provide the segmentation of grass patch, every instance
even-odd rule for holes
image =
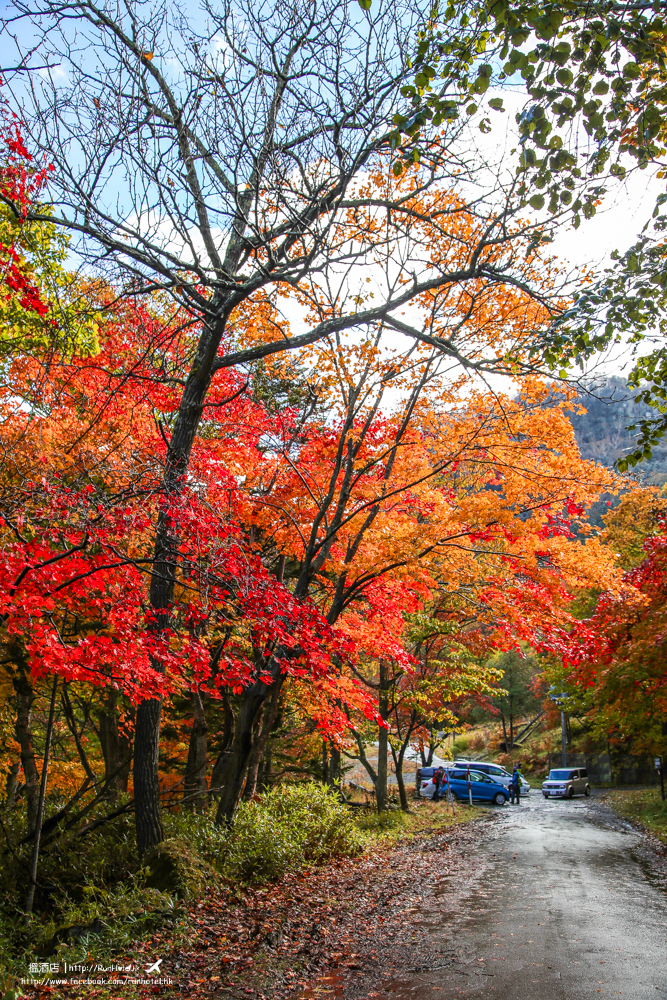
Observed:
[[[642,790],[615,790],[608,793],[606,800],[611,807],[620,815],[640,825],[660,838],[663,842],[667,844],[667,801],[662,800],[659,787]]]
[[[400,810],[391,810],[381,814],[370,809],[357,812],[354,817],[357,828],[361,831],[369,845],[379,841],[387,841],[394,842],[433,833],[468,822],[480,813],[476,805],[471,808],[467,805],[455,804],[453,814],[449,811],[446,802],[434,803],[427,799],[411,803],[411,810],[408,814]]]

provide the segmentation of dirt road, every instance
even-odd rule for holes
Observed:
[[[333,973],[303,994],[304,998],[420,1000],[452,1000],[464,997],[505,1000],[582,1000],[604,996],[640,1000],[667,996],[667,858],[596,800],[553,801],[534,793],[520,806],[495,810],[494,820],[483,824],[482,838],[466,852],[440,852],[434,844],[433,870],[413,903],[402,895],[366,940],[355,940],[356,960],[348,970]]]

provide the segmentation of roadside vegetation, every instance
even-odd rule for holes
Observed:
[[[663,843],[667,844],[667,801],[662,800],[660,788],[654,788],[637,790],[631,789],[617,789],[608,793],[606,800],[616,812],[659,838]]]
[[[0,868],[0,987],[4,991],[27,973],[29,963],[126,962],[141,955],[149,938],[168,939],[170,949],[185,948],[197,918],[200,901],[226,896],[237,901],[247,892],[267,885],[278,898],[281,884],[347,859],[359,858],[370,851],[385,850],[412,838],[429,837],[477,818],[479,811],[460,805],[451,812],[441,803],[419,802],[409,814],[395,807],[380,814],[370,807],[345,805],[333,790],[311,781],[274,789],[239,808],[233,829],[220,829],[209,814],[181,813],[165,817],[165,840],[148,858],[139,858],[132,833],[132,818],[126,813],[89,836],[44,852],[33,920],[26,926],[22,913],[28,848],[15,850]]]

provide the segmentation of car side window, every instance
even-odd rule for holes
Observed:
[[[576,771],[571,771],[569,776],[569,780],[575,780],[578,776],[578,772]]]
[[[580,777],[583,778],[587,778],[587,770],[585,769],[581,769],[580,772]]]

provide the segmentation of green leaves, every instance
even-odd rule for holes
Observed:
[[[364,10],[368,10],[370,9],[372,4],[372,0],[357,0],[358,3],[360,7]]]
[[[528,201],[531,188],[550,190],[549,209],[557,212],[568,206],[575,229],[583,218],[592,218],[599,195],[587,194],[586,185],[603,172],[622,178],[627,168],[622,159],[643,167],[667,152],[667,89],[664,78],[664,52],[665,25],[655,5],[620,9],[614,0],[597,0],[583,7],[573,2],[546,4],[532,0],[517,6],[505,1],[476,5],[452,0],[422,28],[416,45],[414,93],[403,92],[412,104],[412,115],[396,125],[406,138],[405,149],[416,140],[429,120],[437,126],[457,116],[451,112],[452,101],[473,115],[495,77],[500,85],[520,73],[532,106],[518,121],[522,150],[517,168],[521,178],[520,195]],[[595,146],[585,154],[564,149],[563,128],[575,129],[582,125]],[[495,95],[487,104],[493,111],[503,111],[502,99]],[[413,113],[427,110],[430,114],[418,121]],[[437,76],[440,94],[433,94],[432,84]],[[484,132],[489,128],[486,118],[480,126]],[[574,179],[575,187],[565,184]]]
[[[564,86],[569,86],[573,81],[574,77],[572,72],[568,69],[563,68],[556,72],[556,80]]]

